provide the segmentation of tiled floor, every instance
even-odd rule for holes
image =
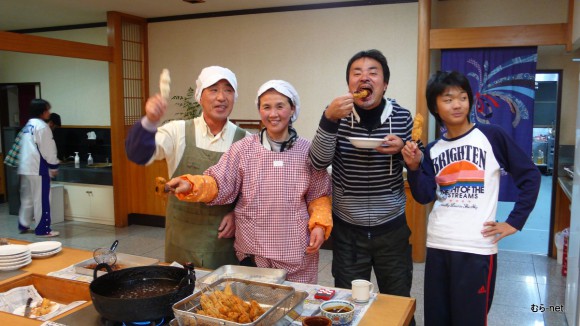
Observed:
[[[552,195],[552,175],[542,175],[541,180],[540,190],[536,204],[533,210],[527,220],[522,232],[519,232],[500,241],[499,246],[499,250],[506,250],[531,253],[546,255],[548,251],[549,234],[550,224],[550,215],[551,203],[550,199]],[[504,222],[514,206],[514,203],[503,202],[498,202],[497,219]]]
[[[567,325],[564,313],[553,312],[531,312],[531,304],[550,306],[564,305],[565,287],[565,278],[561,276],[561,265],[557,265],[556,260],[542,255],[500,251],[498,258],[498,276],[495,295],[489,318],[489,325],[516,325],[520,326],[531,325]],[[91,250],[98,247],[109,246],[115,239],[119,240],[118,252],[157,258],[163,261],[164,243],[164,228],[134,225],[124,228],[117,228],[110,226],[70,221],[52,225],[53,229],[62,233],[57,239],[66,246]],[[38,238],[31,234],[18,234],[17,229],[17,216],[9,215],[7,204],[0,204],[0,237],[7,237],[33,241],[47,240]],[[423,325],[423,290],[424,263],[415,263],[412,296],[417,299],[416,314],[417,325]],[[319,267],[319,283],[324,286],[333,286],[333,279],[330,273],[332,254],[329,250],[322,250]]]

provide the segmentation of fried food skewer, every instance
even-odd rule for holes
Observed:
[[[417,143],[420,139],[422,135],[422,131],[424,122],[424,119],[421,113],[417,113],[413,123],[413,127],[411,135],[411,139]]]

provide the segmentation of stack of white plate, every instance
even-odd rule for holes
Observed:
[[[12,244],[0,246],[0,271],[9,271],[18,269],[27,265],[31,263],[31,252],[27,245],[21,245]]]
[[[29,244],[28,247],[30,249],[32,258],[46,258],[55,255],[62,250],[62,243],[58,241],[43,241]]]

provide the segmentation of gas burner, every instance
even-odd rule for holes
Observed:
[[[104,326],[158,326],[169,325],[169,321],[172,319],[167,317],[162,317],[162,318],[152,321],[127,322],[122,322],[112,321],[105,318],[101,318],[101,324]]]
[[[132,322],[125,322],[124,321],[123,326],[159,326],[166,325],[166,319],[164,318],[159,319],[154,321]]]

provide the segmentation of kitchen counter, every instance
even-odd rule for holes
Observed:
[[[98,168],[88,167],[86,163],[81,163],[80,168],[75,168],[73,164],[68,163],[59,165],[59,171],[57,176],[54,180],[56,181],[72,183],[107,185],[112,185],[112,167],[104,167]]]
[[[61,252],[52,257],[40,259],[33,259],[32,263],[16,271],[4,272],[0,272],[0,279],[0,284],[11,282],[19,278],[23,278],[32,274],[36,274],[45,275],[51,272],[62,269],[81,261],[93,257],[92,252],[78,249],[68,248],[63,246]],[[4,325],[35,326],[41,325],[42,321],[26,318],[8,313],[0,312],[0,324]],[[91,306],[91,302],[88,302],[72,310],[57,316],[55,320],[59,319],[87,306]],[[27,244],[30,242],[13,239],[9,239],[10,244]],[[4,280],[1,277],[6,274],[14,275]],[[80,283],[75,281],[66,281],[71,282]],[[87,290],[88,292],[88,283]]]
[[[551,239],[554,239],[556,233],[570,226],[571,208],[571,198],[573,182],[573,179],[566,176],[559,176],[558,180],[554,202],[554,221],[552,229]],[[551,256],[556,257],[557,250],[552,240],[552,245]]]
[[[573,179],[572,179],[568,177],[558,177],[558,183],[561,188],[563,192],[568,198],[568,200],[571,200],[573,184]]]
[[[369,308],[364,317],[358,325],[363,326],[386,325],[408,325],[415,311],[415,299],[390,295],[378,294],[376,300]],[[63,250],[55,256],[43,259],[33,259],[31,264],[21,269],[24,272],[5,280],[0,281],[1,284],[12,281],[16,278],[22,277],[32,273],[45,275],[48,273],[62,269],[74,264],[92,257],[92,252],[88,251],[63,247]],[[0,312],[0,323],[6,325],[31,325],[38,326],[43,322],[2,312]],[[55,318],[54,321],[58,322],[59,320],[91,305],[87,303]],[[9,243],[20,244],[26,244],[29,242],[11,239]]]

